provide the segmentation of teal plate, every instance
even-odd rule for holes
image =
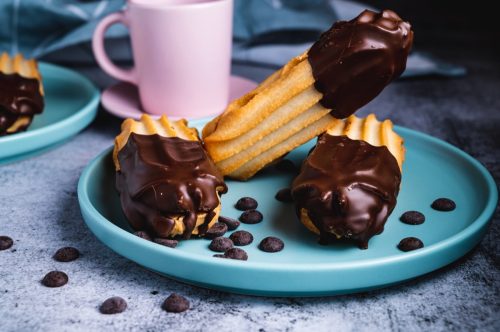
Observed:
[[[42,114],[35,116],[33,122],[27,131],[7,136],[0,137],[0,165],[24,159],[44,152],[56,146],[75,135],[92,122],[96,115],[99,101],[99,92],[93,84],[83,76],[74,71],[58,66],[46,63],[39,63],[39,67],[43,80],[45,96],[45,108]]]
[[[318,244],[316,236],[305,229],[295,216],[293,205],[279,202],[273,197],[279,189],[289,186],[292,176],[268,169],[247,182],[227,181],[229,192],[222,197],[222,215],[237,218],[240,213],[232,206],[241,196],[252,196],[259,201],[258,209],[264,214],[264,222],[254,225],[242,224],[239,229],[249,230],[254,236],[254,243],[243,248],[248,252],[249,261],[238,261],[211,257],[214,253],[208,249],[209,241],[204,239],[181,241],[176,249],[167,248],[133,235],[121,211],[118,195],[114,187],[114,169],[110,149],[103,152],[85,168],[78,185],[78,194],[82,215],[91,231],[105,244],[119,254],[149,269],[178,280],[203,287],[245,294],[275,296],[317,296],[358,292],[402,282],[430,272],[454,261],[472,249],[482,239],[497,203],[497,188],[490,174],[480,163],[462,151],[440,140],[418,132],[399,127],[397,131],[404,137],[407,151],[403,172],[403,180],[397,206],[388,221],[384,233],[369,240],[369,250],[360,250],[355,245],[346,243],[324,246]],[[264,253],[257,248],[258,244],[265,236],[277,236],[285,242],[285,249],[278,253]],[[406,210],[418,210],[426,215],[426,223],[415,226],[404,224],[397,219]],[[409,236],[419,237],[424,243],[424,248],[406,253],[399,251],[396,246],[401,239]],[[453,212],[438,212],[429,207],[438,196],[452,198],[458,205]],[[298,165],[315,142],[309,142],[286,156]]]

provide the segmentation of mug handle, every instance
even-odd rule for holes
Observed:
[[[123,69],[118,67],[111,61],[106,53],[104,46],[104,34],[109,27],[117,23],[120,23],[128,27],[128,22],[125,12],[117,12],[109,15],[100,21],[95,30],[93,35],[92,42],[93,53],[98,64],[107,74],[119,80],[128,82],[133,84],[137,84],[136,73],[134,68],[128,69]]]

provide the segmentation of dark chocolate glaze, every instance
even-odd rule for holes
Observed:
[[[211,220],[215,215],[214,209],[219,205],[219,199],[217,193],[226,193],[227,189],[222,176],[203,148],[202,143],[198,141],[190,141],[175,137],[164,137],[157,135],[143,135],[132,133],[129,138],[126,145],[119,151],[118,158],[121,170],[116,173],[116,186],[120,194],[121,204],[125,215],[134,229],[139,230],[147,230],[157,237],[168,237],[174,226],[173,215],[184,215],[185,232],[182,237],[189,238],[195,227],[198,213],[207,213],[204,224],[199,227],[199,236],[204,235]]]
[[[357,17],[350,21],[343,21],[337,22],[328,30],[322,34],[320,38],[308,51],[308,60],[311,66],[316,90],[322,93],[321,105],[332,110],[331,115],[337,118],[346,118],[373,99],[393,80],[401,75],[406,66],[406,62],[413,40],[413,34],[410,24],[401,20],[397,14],[389,10],[384,10],[381,14],[366,10]]]
[[[39,81],[36,79],[26,78],[18,74],[5,74],[0,72],[0,136],[8,134],[7,129],[15,123],[21,115],[31,117],[42,112],[44,107],[44,101],[40,91]],[[20,127],[18,131],[25,130],[28,125]]]
[[[395,206],[401,179],[401,174],[397,161],[385,146],[377,147],[360,140],[352,140],[345,136],[333,136],[324,134],[319,137],[316,146],[303,163],[300,174],[293,182],[292,193],[299,219],[301,209],[306,209],[309,217],[320,232],[320,239],[322,243],[341,237],[356,241],[361,248],[367,248],[369,239],[373,236],[382,232],[386,221]]]

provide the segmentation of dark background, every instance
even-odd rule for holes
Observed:
[[[415,46],[424,49],[430,48],[437,51],[452,47],[465,52],[470,51],[479,51],[492,54],[499,54],[500,46],[500,29],[499,12],[495,5],[496,1],[477,0],[473,1],[435,1],[429,0],[419,1],[373,0],[360,2],[383,9],[391,9],[395,11],[403,18],[411,23],[415,32]]]

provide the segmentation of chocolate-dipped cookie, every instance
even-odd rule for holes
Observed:
[[[352,116],[345,120],[339,120],[325,133],[319,137],[317,144],[303,163],[301,171],[292,184],[292,195],[298,216],[303,224],[310,230],[320,235],[320,241],[326,243],[332,240],[344,238],[354,240],[362,249],[367,248],[369,239],[383,231],[385,223],[395,206],[401,180],[401,168],[404,158],[403,140],[392,129],[392,123],[388,120],[378,122],[373,114],[363,119]]]
[[[122,125],[122,133],[115,139],[114,160],[116,171],[116,187],[119,192],[123,212],[134,229],[139,230],[146,230],[155,237],[164,238],[178,236],[188,239],[192,235],[203,236],[212,225],[217,221],[220,210],[220,200],[219,195],[225,193],[227,189],[222,176],[206,153],[195,129],[187,127],[187,122],[183,120],[171,122],[164,116],[155,121],[147,115],[143,115],[140,122],[128,118]]]
[[[376,97],[384,88],[404,71],[408,54],[412,45],[413,35],[410,25],[389,9],[379,13],[366,10],[350,21],[337,22],[319,38],[308,51],[292,59],[282,68],[270,76],[252,91],[231,103],[223,113],[212,120],[203,129],[203,138],[208,152],[223,175],[242,180],[249,179],[261,169],[271,164],[292,150],[322,133],[338,119],[346,118]]]
[[[12,134],[26,130],[32,122],[34,115],[42,113],[44,106],[44,94],[41,77],[37,66],[37,62],[33,59],[25,60],[21,54],[11,57],[6,53],[0,55],[0,136]]]

